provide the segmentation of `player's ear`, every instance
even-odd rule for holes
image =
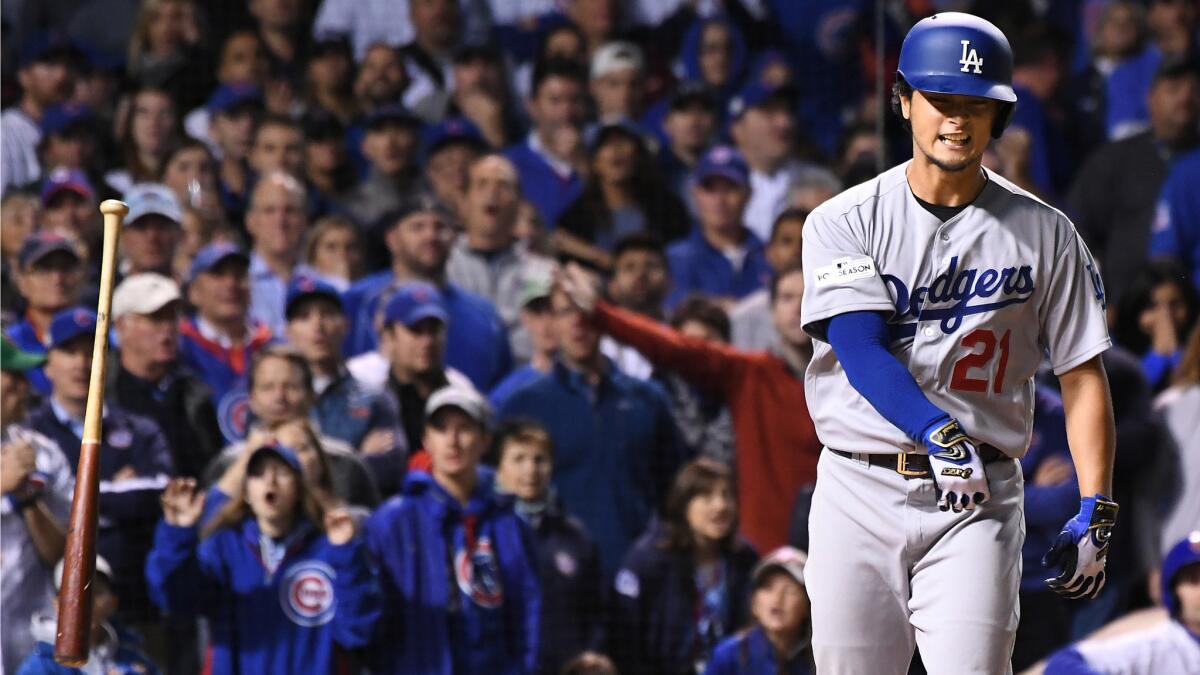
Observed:
[[[900,94],[898,97],[901,113],[901,117],[906,120],[911,120],[911,112],[912,98],[911,94],[909,95]]]

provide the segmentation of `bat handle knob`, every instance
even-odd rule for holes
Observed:
[[[128,214],[129,209],[128,205],[122,201],[113,199],[109,199],[102,202],[99,207],[102,214],[107,215],[114,215],[123,217]]]

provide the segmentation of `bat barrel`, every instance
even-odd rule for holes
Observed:
[[[80,667],[86,664],[90,650],[93,582],[95,566],[101,431],[106,361],[112,294],[115,280],[116,258],[121,225],[128,210],[127,204],[116,200],[106,200],[100,206],[104,224],[104,235],[96,330],[92,366],[76,482],[68,526],[64,560],[63,579],[60,587],[55,652],[55,660],[64,666]]]

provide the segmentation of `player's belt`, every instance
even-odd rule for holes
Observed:
[[[907,478],[931,478],[932,472],[928,455],[919,453],[878,454],[872,453],[852,453],[838,450],[830,449],[833,453],[846,458],[866,461],[871,466],[877,466],[893,470]],[[1011,459],[998,449],[990,445],[984,444],[977,447],[981,461],[987,463]]]

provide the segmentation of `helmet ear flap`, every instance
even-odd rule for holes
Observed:
[[[1001,102],[993,126],[991,133],[992,138],[999,139],[1007,127],[1011,122],[1015,113],[1016,103]]]

